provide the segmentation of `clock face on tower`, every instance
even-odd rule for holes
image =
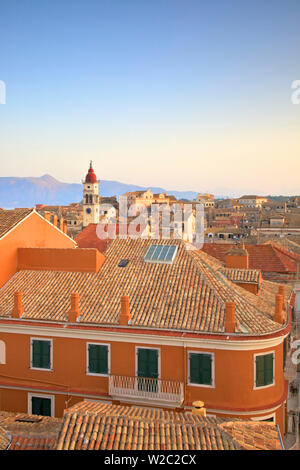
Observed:
[[[87,208],[86,211],[89,215],[91,212],[91,208]]]

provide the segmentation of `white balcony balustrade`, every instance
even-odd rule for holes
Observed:
[[[132,403],[142,403],[161,404],[167,406],[180,406],[184,399],[184,389],[183,382],[168,380],[164,380],[152,378],[138,377],[115,375],[111,375],[109,379],[109,394],[115,399],[126,401]]]

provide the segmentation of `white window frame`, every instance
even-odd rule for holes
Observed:
[[[28,414],[32,415],[32,398],[43,398],[50,399],[51,401],[51,408],[50,406],[51,413],[51,417],[54,417],[55,415],[55,397],[54,395],[50,395],[35,393],[28,393]]]
[[[275,365],[276,367],[275,358],[276,358],[274,349],[273,351],[262,352],[264,353],[258,353],[253,355],[254,361],[254,365],[253,370],[254,368],[253,386],[253,390],[259,390],[271,387],[275,385]],[[258,356],[262,356],[269,355],[272,354],[273,356],[273,379],[272,383],[267,385],[261,386],[257,386],[256,383],[256,357]]]
[[[88,342],[86,344],[86,375],[91,376],[104,377],[108,377],[110,374],[110,346],[112,346],[108,343]],[[108,365],[107,363],[108,372],[105,374],[99,373],[95,373],[89,372],[89,345],[104,346],[108,347]]]
[[[6,345],[5,341],[1,340],[0,341],[0,364],[2,365],[6,364]]]
[[[252,421],[264,421],[264,420],[272,418],[273,420],[273,424],[276,424],[276,413],[271,413],[273,414],[251,418]]]
[[[30,340],[30,369],[34,370],[49,371],[53,371],[53,339],[49,338],[31,337]],[[41,368],[33,367],[33,341],[41,341],[50,342],[50,368]]]
[[[207,388],[215,388],[215,355],[213,352],[207,351],[202,351],[188,350],[187,353],[187,363],[188,361],[187,368],[187,374],[188,372],[187,381],[187,385],[191,386]],[[191,383],[190,380],[190,354],[200,354],[211,355],[212,359],[212,368],[211,366],[212,372],[212,385],[200,384]]]
[[[158,379],[161,379],[161,352],[160,348],[155,347],[137,346],[135,348],[135,377],[138,377],[138,350],[141,349],[146,349],[157,350],[158,352]]]

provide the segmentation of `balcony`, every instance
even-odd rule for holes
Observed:
[[[109,394],[116,400],[124,401],[137,404],[154,404],[175,407],[180,407],[184,399],[184,387],[182,382],[141,377],[133,377],[117,375],[111,375],[109,378]]]

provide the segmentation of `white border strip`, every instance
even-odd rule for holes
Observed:
[[[181,338],[170,336],[153,335],[124,332],[119,332],[99,330],[85,330],[68,328],[68,323],[62,328],[43,326],[20,325],[16,323],[14,324],[0,324],[0,333],[22,334],[30,336],[53,337],[70,338],[102,342],[106,343],[107,341],[154,345],[158,347],[162,345],[170,345],[182,347],[225,350],[260,350],[275,347],[283,342],[284,338],[289,334],[273,338],[252,340],[235,341],[198,338]]]

